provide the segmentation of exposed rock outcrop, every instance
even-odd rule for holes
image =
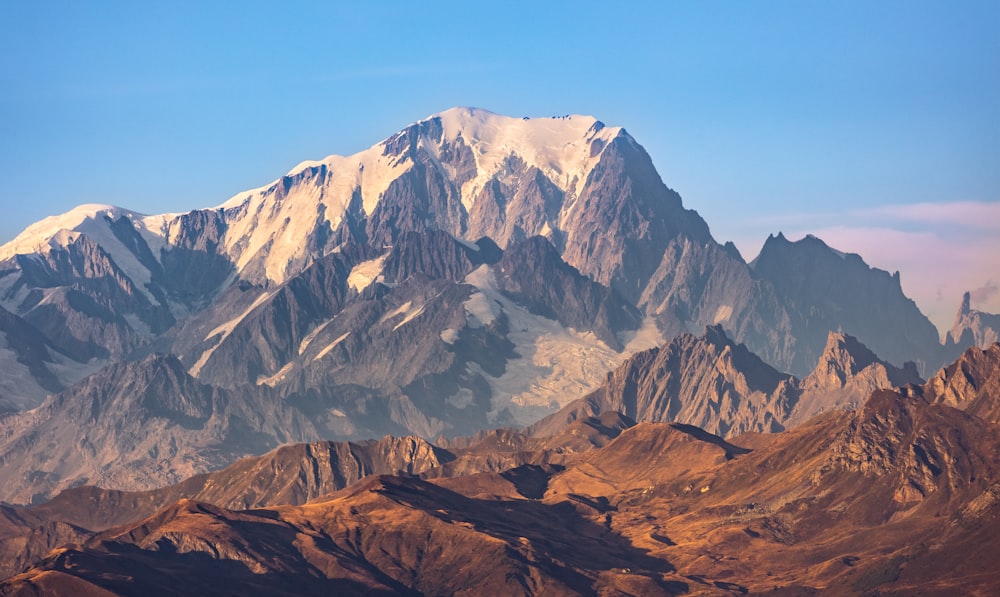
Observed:
[[[608,375],[601,388],[527,429],[532,435],[549,435],[561,426],[580,417],[613,410],[641,422],[675,422],[698,426],[712,433],[725,436],[754,431],[776,432],[781,430],[795,403],[797,392],[795,379],[772,368],[743,346],[729,339],[720,326],[708,327],[702,338],[683,333],[665,346],[638,353]]]
[[[729,340],[721,326],[709,326],[701,339],[684,333],[664,346],[638,353],[608,375],[601,388],[527,428],[530,435],[549,435],[572,420],[610,410],[620,412],[640,422],[675,422],[697,426],[722,436],[730,437],[749,432],[776,432],[801,423],[824,411],[839,409],[857,409],[874,391],[922,383],[912,363],[901,369],[884,362],[856,339],[843,333],[830,333],[825,350],[812,373],[803,380],[779,372],[768,365],[742,345]]]
[[[984,350],[977,347],[971,347],[953,363],[944,368],[928,380],[923,389],[923,396],[932,402],[946,404],[965,411],[992,422],[1000,424],[1000,344],[996,343]]]
[[[896,388],[910,384],[921,384],[923,380],[919,376],[914,363],[909,362],[901,369],[883,361],[854,337],[847,334],[830,332],[825,349],[812,373],[802,380],[799,386],[801,393],[793,411],[785,425],[796,425],[826,410],[835,409],[857,409],[875,390]]]

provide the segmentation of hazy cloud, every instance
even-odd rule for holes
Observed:
[[[970,298],[972,305],[976,306],[980,304],[984,304],[989,303],[992,298],[997,296],[1000,289],[993,280],[989,280],[984,286],[974,289],[970,291]]]
[[[851,211],[852,216],[863,218],[917,222],[931,224],[952,224],[978,230],[1000,231],[1000,202],[965,201],[955,202],[930,202],[882,206]]]
[[[861,222],[867,226],[909,223],[925,224],[933,228],[945,224],[981,231],[1000,231],[1000,202],[974,201],[956,201],[954,202],[928,202],[887,205],[838,211],[800,212],[769,214],[748,218],[746,222],[749,226],[786,227],[797,227],[806,226],[819,222],[829,225],[830,222]]]

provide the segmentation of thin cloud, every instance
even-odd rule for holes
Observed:
[[[993,298],[997,296],[1000,289],[993,280],[989,280],[985,285],[970,291],[970,299],[973,305],[988,304]]]
[[[769,214],[748,218],[746,223],[753,226],[782,226],[799,227],[821,222],[828,226],[830,222],[863,222],[868,226],[878,225],[892,227],[892,223],[921,223],[931,225],[949,224],[976,230],[991,231],[1000,231],[1000,202],[976,201],[956,201],[952,202],[926,202],[903,204],[895,204],[839,211],[798,212]]]
[[[1000,202],[968,201],[958,201],[956,202],[928,202],[880,206],[858,210],[854,210],[850,213],[855,217],[884,220],[884,219],[932,224],[951,224],[977,230],[1000,231]]]

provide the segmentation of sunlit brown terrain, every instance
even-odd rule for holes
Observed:
[[[167,594],[171,593],[366,594],[711,594],[777,592],[781,594],[990,594],[1000,581],[1000,571],[993,564],[1000,550],[991,539],[1000,529],[1000,426],[953,406],[957,399],[940,388],[992,388],[1000,371],[1000,346],[983,351],[974,348],[925,386],[875,391],[858,411],[831,411],[781,434],[747,434],[725,440],[692,426],[667,423],[631,423],[616,416],[576,421],[557,437],[539,441],[515,432],[483,434],[449,450],[412,442],[370,444],[365,451],[340,449],[328,453],[366,454],[375,471],[410,466],[415,475],[375,474],[317,498],[304,491],[314,477],[301,464],[337,469],[336,459],[316,460],[314,447],[286,449],[240,463],[186,486],[162,490],[156,500],[190,493],[154,513],[129,520],[141,509],[137,495],[89,490],[90,509],[114,499],[122,520],[108,510],[95,533],[59,522],[58,498],[47,506],[5,510],[4,533],[22,546],[44,541],[61,531],[66,542],[2,583],[3,594]],[[240,503],[266,469],[274,479],[291,470],[283,491],[256,502],[250,510],[224,508],[209,502]],[[962,403],[983,410],[998,399],[994,391]],[[88,491],[70,490],[80,500]]]

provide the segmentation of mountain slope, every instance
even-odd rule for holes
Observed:
[[[830,333],[826,348],[810,375],[801,380],[775,370],[746,348],[727,337],[721,326],[709,326],[701,338],[684,333],[665,345],[635,354],[608,375],[600,388],[528,427],[528,434],[542,436],[551,434],[569,422],[607,411],[615,411],[640,422],[673,422],[696,426],[727,438],[750,432],[774,433],[799,424],[824,411],[857,408],[876,390],[922,383],[912,363],[902,370],[882,361],[858,340],[846,334]]]
[[[89,368],[87,364],[77,362],[58,351],[36,328],[19,317],[0,307],[0,368],[3,372],[0,382],[0,412],[27,410],[39,405],[48,394],[62,390]]]
[[[163,346],[181,353],[181,358],[155,353],[128,363],[112,365],[48,400],[37,410],[1,419],[0,499],[21,503],[45,499],[60,489],[86,483],[121,489],[146,489],[225,465],[242,456],[259,454],[284,442],[413,433],[426,437],[475,431],[499,424],[526,422],[551,404],[515,403],[505,391],[552,376],[558,381],[548,391],[565,400],[564,388],[574,383],[589,391],[600,374],[625,357],[594,337],[598,332],[617,344],[637,322],[637,315],[613,292],[584,277],[562,261],[543,238],[521,242],[548,256],[520,271],[504,270],[503,252],[487,241],[469,247],[441,231],[405,234],[399,243],[371,260],[361,247],[349,246],[316,262],[284,284],[275,287],[235,286],[199,315],[192,316],[162,338]],[[544,279],[574,295],[568,300],[560,294],[519,295],[538,315],[509,297],[519,281],[538,279],[532,268],[541,266]],[[576,331],[546,316],[557,317],[582,329]],[[541,349],[557,355],[549,361],[538,358]],[[49,438],[39,447],[37,437]]]
[[[374,434],[362,425],[370,419],[380,432],[400,432],[386,412],[387,405],[379,397],[343,390],[333,395],[313,395],[310,400],[283,400],[267,388],[243,388],[233,391],[206,385],[189,376],[180,363],[172,356],[154,355],[138,362],[114,365],[97,372],[70,389],[50,397],[37,409],[0,418],[0,500],[16,503],[43,501],[62,489],[88,483],[121,489],[150,489],[219,467],[247,454],[259,454],[289,441],[309,441],[328,435]],[[348,412],[357,427],[344,426],[343,419]]]
[[[551,425],[576,418],[582,412],[599,412],[614,410],[638,421],[674,421],[698,426],[718,435],[734,435],[749,431],[779,431],[796,398],[793,378],[776,371],[750,352],[745,346],[736,344],[727,337],[720,326],[708,327],[702,339],[684,333],[665,346],[636,354],[608,376],[600,389],[532,427],[530,432],[543,434],[551,430]]]
[[[34,414],[22,412],[1,424],[12,452],[0,469],[9,499],[25,501],[77,482],[122,482],[135,489],[211,469],[290,440],[350,439],[393,433],[431,437],[466,434],[496,426],[526,425],[599,388],[605,374],[635,353],[714,325],[734,341],[726,358],[707,350],[695,363],[720,363],[720,372],[705,370],[684,399],[661,396],[643,407],[727,433],[784,427],[793,397],[769,382],[757,387],[752,372],[737,370],[741,344],[778,370],[805,376],[821,354],[831,330],[853,335],[893,362],[910,359],[931,367],[940,348],[926,321],[892,277],[810,238],[793,244],[778,236],[748,265],[732,245],[712,239],[707,224],[662,182],[645,150],[622,128],[604,126],[591,117],[513,119],[477,109],[456,108],[429,117],[360,153],[301,164],[271,184],[235,196],[216,208],[149,216],[112,206],[88,205],[37,223],[0,249],[0,306],[28,327],[7,327],[0,359],[12,367],[5,409],[26,409],[65,387]],[[144,385],[84,377],[102,368],[129,381],[155,378],[160,353],[180,364],[152,401]],[[136,463],[164,461],[134,477],[112,450],[133,454]],[[118,415],[135,428],[136,439],[113,429]],[[52,442],[30,454],[42,433],[52,433]],[[248,427],[246,432],[229,429],[230,419]],[[74,415],[88,428],[70,429]],[[181,419],[162,404],[182,407]],[[86,416],[86,400],[101,414]]]
[[[917,373],[915,365],[910,361],[901,369],[883,361],[866,346],[848,334],[831,332],[828,337],[827,344],[814,369],[799,385],[801,393],[792,413],[786,422],[787,427],[796,425],[824,411],[834,409],[857,409],[875,390],[896,388],[913,384],[918,385],[924,382]]]
[[[599,418],[584,419],[547,438],[531,438],[512,430],[497,430],[467,438],[455,438],[445,450],[415,437],[391,438],[358,442],[320,442],[286,445],[261,456],[244,458],[221,470],[191,477],[177,484],[144,491],[125,491],[89,486],[68,488],[47,502],[30,506],[3,506],[0,510],[0,578],[5,578],[42,559],[52,549],[69,542],[82,543],[96,532],[147,518],[183,499],[205,502],[232,509],[257,508],[281,505],[300,505],[345,488],[372,474],[418,475],[436,479],[443,483],[455,478],[464,490],[492,496],[497,489],[511,496],[537,496],[545,489],[547,477],[581,453],[606,444],[634,423],[611,412]],[[485,473],[498,473],[495,478]]]

